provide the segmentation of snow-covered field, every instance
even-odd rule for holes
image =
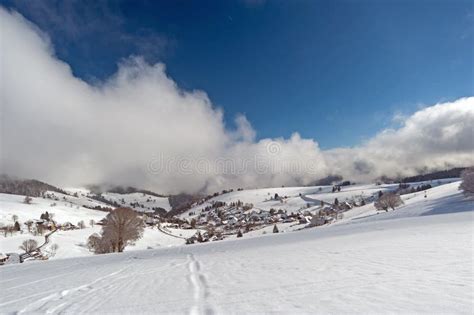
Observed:
[[[140,313],[242,314],[251,313],[284,313],[299,314],[320,313],[343,314],[419,313],[434,314],[472,314],[474,297],[473,252],[474,202],[462,196],[456,182],[428,190],[426,199],[423,193],[404,195],[405,205],[392,212],[375,214],[372,204],[352,209],[345,213],[344,219],[330,225],[292,233],[245,235],[242,239],[183,246],[131,251],[123,253],[64,259],[2,266],[0,270],[0,282],[2,289],[0,300],[0,313],[93,313],[97,314]],[[144,236],[145,243],[152,244],[157,235]]]

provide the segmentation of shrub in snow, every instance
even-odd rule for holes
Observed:
[[[242,230],[238,230],[237,235],[238,238],[242,237],[243,235],[241,231]]]
[[[381,195],[381,196],[374,204],[375,208],[378,210],[383,210],[388,211],[388,208],[390,208],[394,211],[396,207],[403,205],[403,202],[399,195],[394,193],[385,193]]]
[[[464,193],[467,196],[473,196],[474,194],[474,168],[471,168],[464,170],[461,175],[462,181],[460,188]]]

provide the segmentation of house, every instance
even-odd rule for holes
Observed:
[[[326,225],[327,224],[334,222],[336,219],[334,217],[330,216],[325,216],[327,217],[324,217]]]
[[[146,217],[145,222],[148,225],[152,226],[156,224],[155,219],[154,219],[151,217]]]
[[[79,228],[73,224],[69,222],[66,222],[62,224],[59,228],[64,231],[69,230],[74,230]]]
[[[0,253],[0,265],[6,264],[4,263],[8,260],[8,256],[6,254]]]
[[[309,227],[312,227],[324,225],[326,222],[325,218],[323,217],[317,216],[313,216],[309,224]]]
[[[181,225],[181,228],[184,229],[192,229],[191,225],[187,223],[185,223]]]
[[[105,225],[107,221],[106,222],[106,218],[101,219],[100,221],[96,222],[96,225]]]
[[[308,221],[307,217],[303,216],[299,217],[298,220],[299,224],[306,224],[310,222],[311,221]]]
[[[353,206],[346,201],[343,202],[339,204],[339,209],[344,210],[345,210],[345,211],[353,208]]]
[[[228,224],[233,225],[235,225],[238,221],[239,220],[235,217],[232,217],[228,219]]]
[[[261,218],[260,214],[259,214],[254,211],[252,211],[249,215],[248,217],[249,221],[260,221],[261,219]]]

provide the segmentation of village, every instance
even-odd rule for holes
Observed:
[[[306,201],[305,206],[290,212],[283,207],[289,197],[280,195],[276,193],[267,200],[272,201],[278,201],[282,204],[282,208],[272,207],[269,211],[257,208],[253,204],[240,201],[233,202],[211,201],[209,205],[205,206],[200,209],[187,212],[188,218],[173,217],[169,218],[162,218],[158,216],[150,216],[146,214],[145,222],[151,226],[159,224],[176,229],[198,229],[197,233],[191,237],[186,239],[186,244],[192,244],[196,242],[218,241],[231,236],[242,237],[248,232],[261,230],[269,226],[273,226],[272,233],[279,233],[278,224],[287,224],[293,230],[298,230],[330,224],[343,217],[344,212],[358,206],[365,205],[368,201],[364,199],[339,202],[336,196],[333,204],[305,197],[301,193],[298,197]]]

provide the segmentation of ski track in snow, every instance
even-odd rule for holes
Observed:
[[[37,301],[27,305],[17,313],[19,314],[28,313],[30,312],[52,314],[50,313],[61,313],[61,307],[74,304],[68,303],[77,300],[85,301],[90,300],[92,294],[99,290],[105,290],[108,294],[112,294],[111,289],[115,291],[119,290],[121,286],[116,286],[114,283],[121,279],[117,276],[114,280],[108,281],[107,280],[116,276],[124,272],[129,267],[125,267],[115,272],[110,273],[102,277],[98,278],[90,283],[82,285],[51,294]]]
[[[188,269],[189,273],[188,278],[192,286],[193,292],[193,302],[194,304],[190,310],[190,314],[193,315],[202,314],[211,315],[215,313],[212,307],[208,304],[207,299],[209,296],[209,288],[207,282],[206,276],[201,272],[201,266],[200,261],[196,259],[194,254],[190,253],[192,254],[188,254]]]

